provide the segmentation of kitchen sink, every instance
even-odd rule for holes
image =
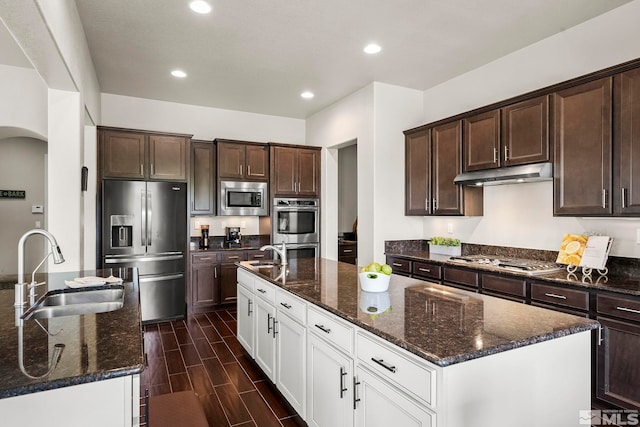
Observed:
[[[249,263],[251,267],[256,268],[274,268],[281,267],[281,265],[279,261],[260,260],[258,261],[250,261]]]
[[[91,314],[114,311],[123,307],[124,303],[124,285],[112,285],[106,288],[94,289],[66,289],[49,291],[24,313],[22,318],[27,320],[32,319],[39,319],[75,315]]]

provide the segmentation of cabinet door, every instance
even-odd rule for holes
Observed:
[[[237,284],[237,268],[235,264],[231,263],[222,263],[220,266],[220,303],[227,303],[235,301],[237,298],[236,286]]]
[[[470,171],[490,169],[499,167],[500,127],[500,110],[494,110],[471,117],[464,120],[463,152],[464,162],[464,172]]]
[[[500,155],[503,166],[509,166],[539,162],[545,162],[549,161],[550,152],[549,147],[549,116],[548,95],[520,102],[506,107],[502,109],[502,151]]]
[[[191,276],[190,281],[192,289],[191,291],[193,308],[201,308],[210,307],[220,302],[217,274],[217,264],[213,262],[211,263],[193,263],[191,269]]]
[[[432,186],[432,215],[463,215],[463,187],[453,183],[455,176],[461,173],[462,145],[462,128],[460,120],[452,123],[434,127],[432,131],[432,176],[431,180]]]
[[[435,416],[425,408],[417,404],[405,395],[389,385],[381,379],[362,368],[358,368],[356,374],[358,383],[355,392],[357,401],[355,415],[355,426],[360,427],[386,427],[390,426],[417,427],[426,427],[435,426]]]
[[[611,142],[612,119],[611,114],[611,100],[612,78],[605,78],[553,93],[554,117],[554,215],[608,215],[612,213],[611,194],[611,167],[612,163]]]
[[[412,215],[421,216],[430,214],[431,204],[431,190],[430,181],[431,159],[430,128],[413,134],[409,134],[405,136],[405,215],[409,216]]]
[[[156,135],[149,135],[149,178],[159,180],[182,181],[186,181],[187,177],[187,139],[183,137],[179,137]]]
[[[255,360],[269,379],[275,383],[276,379],[276,344],[274,328],[276,310],[273,306],[260,298],[255,298]]]
[[[246,178],[251,179],[269,180],[268,167],[268,148],[266,145],[262,146],[258,145],[246,145],[245,150],[246,166],[244,172]]]
[[[272,175],[271,184],[273,187],[273,191],[276,196],[295,196],[297,188],[297,151],[295,148],[281,147],[272,147]]]
[[[298,157],[297,173],[298,177],[297,188],[297,194],[300,196],[315,197],[319,197],[320,177],[320,151],[316,150],[298,149],[297,157]]]
[[[220,178],[227,179],[243,179],[244,174],[245,152],[245,145],[241,144],[222,142],[217,142],[218,166],[218,174]]]
[[[636,69],[626,72],[614,77],[615,87],[614,92],[617,114],[615,115],[614,134],[616,146],[614,164],[614,188],[613,192],[614,210],[615,215],[632,215],[637,216],[640,212],[640,70]]]
[[[145,162],[145,135],[136,133],[112,131],[101,131],[102,135],[103,177],[110,178],[145,179],[145,174],[144,166]]]
[[[597,348],[597,394],[598,398],[629,409],[640,409],[640,365],[638,361],[638,354],[640,350],[640,324],[615,320],[602,317],[596,317],[602,326],[602,341]]]
[[[252,293],[244,287],[238,284],[237,289],[237,339],[253,359],[254,356],[254,297]]]
[[[308,403],[307,417],[306,421],[309,426],[320,427],[347,427],[353,425],[353,361],[313,334],[308,334],[307,369],[308,391],[307,395]]]
[[[306,328],[295,321],[286,315],[278,311],[278,318],[276,324],[277,348],[277,388],[301,417],[305,419],[306,407]]]
[[[190,206],[191,210],[191,215],[214,215],[215,211],[215,146],[211,143],[191,142],[191,171],[190,194],[191,202]]]

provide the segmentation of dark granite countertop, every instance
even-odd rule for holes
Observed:
[[[581,273],[571,274],[566,271],[547,274],[535,275],[528,275],[524,273],[514,272],[496,268],[490,265],[476,264],[466,264],[454,261],[450,261],[449,256],[432,254],[425,250],[395,250],[393,251],[387,251],[386,255],[400,257],[418,261],[429,261],[452,266],[472,269],[487,272],[499,273],[502,275],[523,278],[530,280],[548,282],[554,284],[568,285],[572,287],[599,290],[631,295],[640,296],[640,277],[613,276],[613,275],[602,277],[594,270],[591,278],[583,276]]]
[[[190,249],[190,253],[221,251],[233,251],[256,250],[265,245],[270,244],[270,235],[250,235],[248,236],[243,236],[240,242],[240,246],[231,246],[225,243],[224,237],[218,236],[214,236],[211,238],[210,247],[207,249],[201,249],[199,246],[199,237],[191,236],[189,241],[196,244],[196,249]]]
[[[46,373],[54,344],[65,344],[65,346],[58,364],[51,374],[43,379],[29,379],[20,369],[18,359],[18,329],[15,325],[14,287],[3,287],[0,291],[0,369],[0,398],[4,398],[135,374],[143,372],[144,362],[138,284],[134,283],[131,269],[122,269],[117,271],[105,270],[43,274],[47,289],[38,288],[37,295],[41,296],[48,290],[66,287],[64,280],[71,280],[78,277],[93,276],[107,277],[112,274],[124,278],[125,296],[123,308],[110,312],[87,315],[67,316],[41,320],[39,322],[55,336],[48,336],[33,319],[24,321],[24,347],[23,356],[25,369],[32,377]]]
[[[239,266],[344,319],[385,339],[439,366],[446,366],[571,334],[598,328],[597,321],[465,291],[398,275],[392,275],[388,292],[374,293],[360,291],[358,277],[358,266],[319,258],[291,260],[285,279],[279,278],[279,268],[253,268],[249,262],[240,262]],[[373,308],[379,308],[380,314],[372,314]]]

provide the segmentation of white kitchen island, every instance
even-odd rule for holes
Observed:
[[[587,319],[394,275],[387,294],[370,294],[359,290],[356,266],[322,259],[300,259],[290,265],[284,276],[278,268],[255,268],[249,262],[239,263],[238,339],[310,426],[423,426],[442,427],[551,426],[564,427],[580,425],[580,410],[591,410],[591,333],[599,324]]]

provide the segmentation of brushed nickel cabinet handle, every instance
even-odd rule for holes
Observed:
[[[545,293],[545,296],[551,297],[553,298],[566,300],[567,298],[566,296],[550,293]]]
[[[383,359],[377,359],[373,357],[370,359],[377,364],[388,370],[393,373],[397,372],[396,371],[396,367],[385,363]]]
[[[324,332],[328,334],[332,331],[331,330],[323,325],[315,324],[314,326]]]
[[[357,402],[359,402],[361,399],[357,397],[357,386],[361,384],[361,383],[357,381],[356,377],[354,375],[353,380],[353,409],[356,410]]]
[[[494,146],[493,151],[493,163],[497,163],[497,150]]]
[[[636,314],[640,314],[640,310],[631,309],[631,308],[617,306],[616,309],[621,311],[628,312]]]
[[[627,207],[626,204],[626,188],[622,187],[621,190],[621,204],[623,209]]]
[[[292,307],[291,305],[283,302],[281,302],[280,305],[281,305],[287,309],[291,309]]]
[[[431,271],[430,269],[422,268],[418,268],[419,271],[427,272],[430,273]]]
[[[256,289],[261,293],[264,293],[262,294],[266,293],[266,290],[265,290],[261,288]]]
[[[347,374],[346,370],[344,367],[340,367],[340,397],[341,399],[344,398],[344,394],[347,390],[344,383],[344,378]]]
[[[392,265],[398,267],[402,267],[403,265],[404,264],[398,263],[393,262]]]
[[[509,157],[508,156],[508,146],[505,146],[504,149],[504,160],[505,162],[508,161]]]
[[[607,205],[607,191],[606,189],[602,189],[602,208],[605,209],[606,209]]]

